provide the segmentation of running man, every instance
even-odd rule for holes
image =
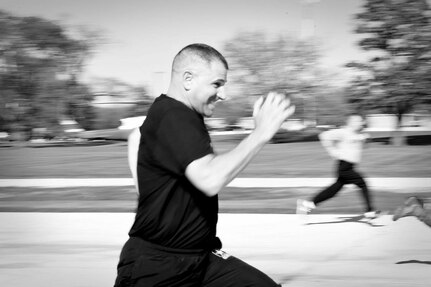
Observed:
[[[212,47],[204,44],[193,44],[184,48],[175,56],[172,66],[171,82],[167,93],[156,98],[149,110],[146,118],[140,129],[131,133],[129,140],[129,162],[132,174],[139,191],[138,207],[134,223],[129,233],[129,239],[122,249],[117,269],[118,273],[115,287],[137,286],[162,286],[173,287],[177,286],[240,287],[271,287],[279,286],[270,277],[239,259],[226,253],[221,250],[222,244],[216,233],[218,214],[218,193],[245,168],[252,159],[274,135],[285,120],[294,112],[294,108],[283,94],[269,93],[265,100],[261,97],[255,102],[253,115],[255,122],[255,130],[233,149],[227,153],[215,154],[203,119],[212,115],[217,101],[225,99],[224,88],[227,78],[228,65],[224,57]]]
[[[339,129],[335,129],[323,132],[319,136],[321,143],[331,157],[335,159],[337,167],[336,172],[337,179],[335,183],[326,188],[309,200],[298,199],[297,204],[297,214],[306,214],[318,206],[322,202],[334,197],[342,188],[346,184],[354,184],[359,187],[366,206],[364,216],[368,218],[374,218],[378,215],[372,204],[370,196],[370,192],[362,175],[355,170],[356,165],[360,162],[363,148],[365,143],[369,136],[368,134],[362,132],[365,122],[362,116],[358,114],[353,114],[347,117],[346,126]]]

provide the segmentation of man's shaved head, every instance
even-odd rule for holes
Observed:
[[[205,44],[198,44],[191,44],[183,48],[175,57],[172,66],[172,73],[179,72],[185,69],[192,67],[196,65],[202,65],[202,63],[209,65],[215,61],[219,61],[228,71],[228,64],[225,58],[215,49]]]
[[[171,79],[167,95],[183,103],[203,116],[210,117],[213,113],[216,103],[220,100],[224,100],[226,97],[224,90],[224,86],[227,81],[227,75],[228,65],[226,59],[214,48],[205,44],[195,43],[184,47],[175,57],[173,61]]]

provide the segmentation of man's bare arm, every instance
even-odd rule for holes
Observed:
[[[320,142],[325,149],[332,158],[337,159],[338,159],[338,150],[336,144],[336,143],[339,139],[337,135],[338,130],[328,130],[330,131],[325,131],[320,133],[318,137],[319,137]]]
[[[294,113],[294,106],[290,106],[290,101],[283,95],[270,92],[265,101],[261,98],[255,103],[254,110],[255,127],[254,131],[232,150],[226,153],[218,155],[209,155],[191,162],[186,169],[186,176],[195,186],[208,196],[214,196],[225,186],[237,176],[248,164],[252,159],[274,135],[285,120]]]

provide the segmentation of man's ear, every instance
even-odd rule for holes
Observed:
[[[188,91],[191,89],[192,85],[193,77],[193,73],[190,71],[185,71],[183,74],[183,85],[185,90]]]

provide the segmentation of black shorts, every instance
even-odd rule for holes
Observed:
[[[237,258],[229,255],[221,251],[215,251],[211,252],[200,250],[180,250],[158,246],[140,239],[131,237],[126,243],[122,250],[118,266],[115,287],[148,287],[153,286],[180,287],[241,287],[246,286],[267,287],[280,286],[265,274]]]

